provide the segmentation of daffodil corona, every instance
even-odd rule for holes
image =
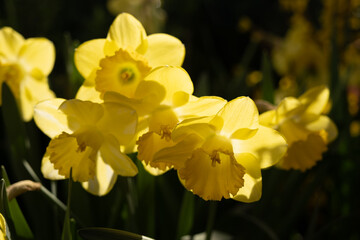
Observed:
[[[8,85],[17,101],[19,107],[24,121],[30,121],[33,116],[33,108],[36,103],[42,100],[53,98],[55,94],[49,89],[48,82],[48,76],[52,70],[55,58],[55,51],[52,42],[44,38],[33,38],[25,39],[18,33],[9,27],[0,28],[0,95],[2,85],[4,82]],[[1,104],[1,97],[0,99],[0,106]]]
[[[289,145],[289,148],[284,158],[280,160],[277,166],[284,169],[295,169],[304,171],[314,166],[316,162],[322,159],[322,155],[327,149],[327,144],[335,139],[337,135],[337,128],[330,118],[322,114],[328,103],[329,97],[329,89],[324,86],[319,86],[309,90],[297,99],[293,97],[288,97],[281,101],[279,105],[276,109],[268,111],[260,115],[260,123],[273,128],[279,131],[286,139]]]
[[[215,115],[206,117],[192,118],[182,121],[172,132],[172,138],[175,143],[172,147],[163,148],[154,155],[154,162],[171,164],[178,172],[179,179],[186,188],[206,200],[220,200],[224,198],[232,198],[239,201],[252,202],[260,199],[262,186],[261,169],[274,165],[286,153],[287,145],[283,137],[276,131],[270,128],[259,125],[257,108],[252,100],[247,97],[240,97],[225,104],[223,108]]]
[[[132,109],[116,103],[105,103],[101,104],[88,101],[55,99],[40,102],[35,108],[35,122],[42,131],[52,138],[42,161],[42,171],[45,177],[52,179],[56,179],[69,178],[71,168],[73,180],[83,182],[83,187],[93,194],[102,195],[106,194],[112,187],[115,182],[117,175],[128,176],[133,176],[137,174],[137,168],[130,158],[121,151],[121,146],[126,145],[131,141],[134,136],[137,124],[137,113]]]
[[[88,41],[79,46],[76,50],[75,55],[75,63],[78,70],[86,80],[77,93],[77,98],[84,100],[100,101],[106,91],[113,91],[130,98],[134,98],[135,92],[139,84],[148,74],[150,70],[158,66],[168,65],[177,66],[181,66],[185,55],[185,49],[181,41],[174,37],[166,34],[152,34],[148,36],[140,22],[130,14],[124,13],[118,15],[111,26],[106,39],[97,39]]]

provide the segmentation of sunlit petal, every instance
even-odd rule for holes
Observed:
[[[328,102],[330,93],[328,88],[325,86],[317,86],[319,87],[312,88],[299,97],[299,101],[305,106],[306,110],[307,113],[320,114],[323,112]]]
[[[201,98],[192,97],[191,101],[190,101],[186,104],[176,109],[176,113],[177,112],[184,118],[196,117],[201,116],[209,116],[217,114],[220,109],[228,102],[222,98],[213,96],[208,97],[208,96],[204,97],[199,97]]]
[[[24,39],[21,35],[11,28],[9,27],[4,27],[0,29],[0,56],[4,56],[8,59],[14,59],[17,55],[19,51],[25,40]]]
[[[65,176],[59,174],[58,170],[54,168],[54,164],[50,162],[50,157],[49,153],[46,153],[43,158],[41,164],[41,171],[44,177],[51,180],[60,180],[65,179]]]
[[[331,142],[332,141],[337,137],[338,133],[337,127],[336,126],[332,120],[328,117],[323,115],[321,116],[320,116],[314,121],[310,122],[305,125],[305,128],[311,131],[313,131],[317,132],[323,130],[325,130],[327,133],[327,142]]]

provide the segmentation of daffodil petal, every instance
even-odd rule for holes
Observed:
[[[299,101],[306,107],[306,112],[308,113],[317,114],[321,114],[325,108],[328,102],[330,93],[328,88],[325,86],[317,86],[319,87],[312,88],[299,97]]]
[[[338,133],[337,127],[336,126],[332,120],[328,117],[323,115],[321,115],[314,121],[310,122],[305,125],[305,128],[311,131],[317,131],[325,130],[327,133],[327,142],[331,142],[337,137]]]
[[[283,157],[286,152],[287,148],[287,144],[283,136],[278,132],[270,128],[260,125],[259,129],[256,134],[252,137],[245,140],[241,140],[233,139],[232,141],[233,143],[234,153],[250,153],[255,156],[259,160],[261,168],[266,168],[271,166],[275,164]]]
[[[108,164],[104,163],[103,159],[101,158],[100,154],[98,154],[96,162],[96,172],[94,178],[86,182],[82,182],[82,187],[88,192],[95,195],[99,196],[103,196],[110,192],[110,191],[113,187],[116,181],[117,177],[113,170]]]
[[[135,110],[131,108],[115,103],[103,103],[104,110],[104,114],[101,120],[98,124],[99,128],[105,133],[113,134],[117,139],[121,145],[126,145],[134,138],[137,127],[137,115]]]
[[[147,36],[145,30],[140,22],[135,18],[131,15],[127,13],[123,13],[118,15],[110,27],[107,37],[108,40],[113,41],[117,44],[118,48],[122,48],[124,49],[129,48],[135,51],[137,47],[142,44],[142,43]]]
[[[34,112],[34,106],[40,101],[48,99],[51,99],[55,97],[55,94],[50,90],[48,85],[47,82],[44,82],[38,81],[30,77],[27,77],[24,84],[20,89],[20,99],[22,116],[24,120],[26,122],[31,120],[33,116]]]
[[[180,40],[170,35],[166,34],[158,33],[160,34],[152,34],[147,37],[148,43],[148,48],[145,54],[149,62],[150,66],[156,67],[157,66],[171,65],[172,66],[181,66],[183,62],[185,55],[185,48]]]
[[[173,97],[175,93],[180,92],[191,94],[193,93],[193,85],[190,77],[186,71],[180,67],[164,66],[163,67],[159,67],[151,71],[145,78],[145,80],[158,82],[166,88],[166,95],[164,100],[164,104],[171,106],[173,103]]]
[[[73,133],[68,127],[67,122],[67,118],[65,114],[59,110],[59,106],[65,101],[65,99],[57,98],[43,101],[37,104],[34,109],[34,120],[39,129],[52,139],[63,132]]]
[[[100,98],[101,93],[97,91],[96,91],[95,87],[91,86],[87,87],[89,86],[82,85],[79,89],[76,95],[76,99],[82,100],[85,101],[89,101],[97,103],[100,103],[104,101]]]
[[[291,119],[289,119],[285,121],[279,126],[279,131],[283,134],[287,142],[290,144],[297,141],[301,140],[305,141],[308,136],[308,135],[312,132],[304,127],[306,126],[301,124],[297,122],[296,122]]]
[[[103,143],[100,148],[100,153],[102,158],[106,164],[110,165],[116,174],[123,176],[135,176],[138,172],[138,170],[136,166],[130,158],[125,154],[120,151],[120,146],[118,142],[115,138],[110,135],[106,137]]]
[[[55,180],[60,180],[65,179],[65,176],[59,174],[58,170],[54,168],[54,164],[52,163],[51,162],[49,157],[50,157],[49,153],[46,153],[43,158],[41,164],[41,171],[43,175],[46,179]]]
[[[19,51],[25,40],[24,40],[23,36],[11,28],[9,27],[4,27],[0,29],[0,57],[3,56],[8,59],[13,59],[17,57]]]
[[[143,161],[141,161],[143,165],[145,170],[149,173],[154,176],[159,176],[165,173],[169,170],[172,168],[165,169],[167,170],[162,170],[158,168],[154,167],[152,167],[149,165],[148,165]]]
[[[257,201],[261,198],[262,194],[262,180],[261,171],[258,159],[256,159],[252,154],[248,154],[236,154],[235,157],[238,162],[245,168],[244,183],[244,187],[240,188],[236,195],[232,197],[235,200],[248,203],[252,202]]]
[[[300,113],[304,111],[304,109],[299,100],[293,97],[287,97],[281,101],[277,109],[276,110],[276,121],[277,123],[283,119],[284,118],[293,116],[297,114],[302,114]]]
[[[225,106],[221,109],[217,115],[221,117],[224,121],[223,127],[222,127],[221,131],[225,133],[230,137],[243,138],[248,138],[246,137],[241,137],[239,133],[243,133],[248,136],[252,130],[256,130],[259,126],[259,120],[258,118],[259,114],[255,104],[250,98],[246,97],[239,97],[225,104]],[[241,132],[239,131],[235,133],[238,129],[242,129]],[[250,129],[247,131],[244,129]]]
[[[202,141],[202,140],[198,135],[194,134],[189,134],[181,141],[170,147],[166,147],[161,149],[154,154],[153,158],[153,162],[155,163],[159,163],[163,162],[168,164],[172,166],[176,169],[178,169],[183,168],[186,161],[192,154],[192,153],[196,147],[197,148]]]
[[[191,134],[195,134],[203,138],[203,139],[207,138],[207,137],[215,134],[216,130],[215,126],[211,124],[209,124],[209,121],[213,119],[209,117],[202,117],[204,118],[189,119],[185,120],[178,125],[172,133],[172,138],[174,141],[178,141]]]
[[[101,59],[105,57],[104,51],[105,39],[96,39],[88,41],[87,41],[82,44],[77,48],[76,49],[74,55],[74,62],[76,67],[80,73],[85,79],[89,77],[92,71],[99,68],[99,63]]]
[[[209,116],[217,114],[218,112],[227,102],[225,99],[219,97],[209,96],[197,98],[197,97],[192,96],[191,100],[186,104],[176,109],[176,110],[182,118],[198,117],[203,116]]]
[[[103,107],[99,104],[88,101],[83,101],[76,99],[72,99],[63,102],[59,108],[67,117],[70,130],[71,128],[75,132],[83,126],[90,125],[96,125],[102,117],[104,113]]]
[[[244,167],[238,163],[235,159],[224,154],[220,155],[219,160],[220,162],[214,164],[209,155],[203,150],[201,148],[194,150],[192,155],[186,162],[184,168],[179,169],[179,175],[182,180],[184,180],[184,186],[189,190],[194,191],[192,192],[206,200],[215,200],[219,201],[223,198],[229,198],[237,193],[240,188],[244,186],[244,180],[243,178],[245,171]]]
[[[262,125],[269,127],[274,127],[272,126],[276,125],[276,112],[275,110],[271,110],[260,114],[259,119],[259,123]]]
[[[30,38],[26,39],[19,52],[19,57],[26,62],[25,66],[29,66],[27,70],[31,70],[34,68],[40,69],[45,76],[49,75],[53,67],[55,59],[55,49],[53,43],[47,39],[43,38]]]

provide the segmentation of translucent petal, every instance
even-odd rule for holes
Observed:
[[[104,110],[104,114],[99,123],[98,124],[99,129],[104,133],[112,134],[116,137],[120,145],[127,145],[134,137],[136,132],[137,126],[137,115],[135,110],[126,106],[115,103],[103,103]]]
[[[27,70],[30,71],[34,68],[39,69],[46,76],[48,76],[52,70],[55,60],[55,49],[53,43],[47,39],[43,38],[28,38],[24,43],[21,48],[19,52],[19,56],[25,63]]]
[[[275,110],[271,110],[260,114],[259,119],[260,124],[268,127],[272,127],[277,124],[276,121],[276,112]]]
[[[61,104],[66,100],[64,99],[57,98],[43,101],[37,104],[34,109],[34,119],[36,124],[45,134],[51,138],[55,137],[63,132],[72,133],[72,131],[68,128],[66,115],[58,109]]]
[[[109,135],[107,135],[100,149],[100,152],[101,156],[106,164],[110,165],[116,174],[123,176],[135,176],[138,172],[138,170],[136,166],[130,158],[125,154],[120,151],[120,146],[117,140],[113,136]]]
[[[47,148],[46,154],[49,155],[50,161],[54,164],[54,168],[58,170],[59,174],[65,176],[65,178],[70,178],[70,168],[72,171],[72,177],[74,181],[81,181],[79,182],[87,181],[94,177],[95,171],[95,163],[96,153],[91,147],[85,146],[79,146],[78,142],[76,138],[66,133],[63,133],[57,137],[52,139],[49,144]]]
[[[170,106],[173,104],[173,97],[176,92],[182,92],[190,94],[194,93],[193,92],[193,85],[189,75],[185,70],[179,67],[165,66],[154,69],[150,74],[145,77],[145,80],[158,82],[166,88],[166,95],[163,103]]]
[[[258,118],[259,114],[255,104],[250,98],[246,97],[239,97],[229,102],[221,109],[217,115],[221,117],[224,121],[223,128],[222,126],[221,132],[226,134],[229,137],[240,138],[247,138],[247,136],[241,136],[240,132],[247,135],[253,130],[257,130],[259,126],[259,122]],[[241,132],[237,130],[242,129]],[[238,132],[235,134],[233,133]]]
[[[8,59],[14,60],[17,56],[19,51],[25,40],[24,39],[20,34],[11,28],[9,27],[4,27],[0,29],[0,56],[2,56]]]
[[[324,130],[327,132],[327,142],[331,142],[337,137],[338,133],[337,127],[336,126],[332,120],[328,117],[323,115],[321,115],[315,120],[306,124],[305,127],[307,130],[319,132],[319,131]]]
[[[235,200],[248,203],[252,202],[257,201],[261,198],[262,192],[262,180],[261,171],[258,159],[257,159],[251,154],[236,154],[235,157],[240,164],[245,167],[244,186],[240,188],[236,195],[232,197]]]
[[[294,116],[298,114],[301,114],[304,110],[304,109],[299,100],[295,98],[291,97],[287,97],[281,101],[277,109],[276,110],[276,123],[278,123],[285,118]]]
[[[280,168],[288,170],[293,169],[304,171],[314,166],[316,162],[322,159],[322,153],[327,150],[326,144],[322,138],[319,133],[312,133],[308,135],[307,140],[300,140],[291,144],[286,154],[283,159],[281,159],[277,165]]]
[[[285,138],[288,144],[290,144],[296,141],[302,140],[305,141],[308,136],[308,135],[312,132],[305,128],[305,125],[302,124],[294,121],[291,119],[289,119],[285,121],[279,126],[279,130],[281,133]]]
[[[227,101],[219,97],[215,97],[211,96],[210,97],[206,96],[207,97],[199,97],[201,98],[192,97],[192,100],[190,101],[186,104],[176,109],[176,111],[181,118],[199,117],[202,116],[209,116],[217,114],[220,109],[225,105]]]
[[[330,95],[329,89],[325,86],[320,86],[312,88],[299,97],[299,101],[306,107],[306,111],[307,113],[320,114],[323,112],[329,100],[329,93]]]
[[[55,94],[50,90],[48,85],[47,82],[38,81],[28,76],[20,88],[20,98],[21,108],[22,114],[24,121],[29,121],[32,119],[34,112],[34,106],[40,101],[48,99],[51,99],[55,97]]]
[[[76,131],[85,126],[85,127],[96,126],[99,120],[103,117],[104,111],[103,107],[99,104],[88,101],[83,101],[75,99],[71,99],[73,100],[68,100],[62,103],[59,109],[66,115],[68,120],[69,128],[75,132]]]
[[[105,39],[96,39],[88,41],[87,41],[82,44],[75,50],[74,57],[75,66],[84,78],[88,78],[94,69],[98,69],[100,60],[105,57],[104,50]]]
[[[100,96],[101,96],[101,93],[97,91],[96,90],[94,86],[88,86],[84,84],[79,88],[79,89],[76,95],[76,99],[77,99],[85,101],[89,101],[93,102],[98,103],[104,102],[103,101]]]
[[[165,147],[156,152],[153,157],[153,162],[156,163],[164,162],[177,169],[183,168],[186,161],[192,154],[194,150],[195,149],[200,146],[200,145],[203,141],[204,140],[197,135],[195,134],[189,134],[181,141],[170,147]]]
[[[147,36],[145,31],[141,23],[135,18],[131,15],[127,13],[123,13],[118,15],[110,27],[107,37],[108,40],[115,42],[118,48],[126,49],[127,48],[134,50],[136,50],[142,43]]]
[[[213,119],[209,117],[205,117],[201,118],[198,118],[185,120],[178,125],[173,131],[172,134],[172,138],[174,141],[178,141],[183,138],[187,136],[185,135],[195,134],[199,136],[204,139],[216,133],[216,128],[211,124],[209,124],[209,121]]]
[[[219,201],[223,198],[229,198],[237,193],[240,188],[244,186],[244,180],[243,178],[245,171],[244,167],[237,162],[236,162],[235,158],[225,154],[220,154],[219,158],[219,163],[214,163],[208,154],[201,149],[196,149],[191,156],[186,162],[184,168],[179,169],[179,176],[184,182],[184,187],[206,200],[215,200]]]
[[[154,67],[167,65],[176,66],[181,66],[183,62],[185,55],[185,48],[180,40],[170,35],[161,33],[159,34],[153,34],[148,36],[148,48],[145,54],[149,62],[150,66]]]
[[[117,177],[117,176],[109,165],[105,164],[99,153],[96,162],[96,172],[94,178],[86,182],[82,182],[82,187],[87,191],[92,194],[99,196],[103,196],[110,192],[110,191],[113,187],[116,181]]]
[[[43,175],[46,179],[55,180],[60,180],[65,179],[65,176],[59,174],[58,170],[54,168],[54,164],[50,162],[50,157],[49,153],[46,153],[43,158],[42,160],[41,167],[41,171]]]
[[[144,169],[152,175],[155,176],[159,176],[165,173],[169,170],[170,170],[170,168],[164,171],[159,169],[160,168],[151,167],[150,165],[146,165],[144,161],[141,161],[144,167]]]
[[[244,140],[232,140],[234,152],[235,154],[240,153],[250,153],[256,157],[259,160],[261,168],[266,168],[271,166],[275,164],[283,157],[286,152],[287,148],[287,144],[283,136],[278,132],[270,128],[266,127],[260,125],[259,129],[256,134],[252,137],[248,139]]]

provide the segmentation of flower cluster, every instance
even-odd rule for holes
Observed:
[[[0,35],[0,59],[0,81],[8,83],[19,103],[25,120],[31,120],[34,103],[34,120],[38,127],[51,138],[42,161],[42,172],[46,178],[53,179],[70,178],[81,183],[85,190],[99,196],[107,194],[112,188],[118,176],[136,176],[138,169],[128,154],[135,152],[147,171],[156,176],[172,169],[176,170],[180,181],[186,189],[206,200],[218,200],[231,198],[245,203],[260,200],[262,189],[261,169],[277,165],[286,169],[293,168],[303,170],[310,168],[326,149],[326,145],[336,137],[336,126],[322,112],[328,101],[329,91],[324,87],[311,90],[298,99],[288,97],[275,109],[260,115],[254,101],[247,97],[239,97],[230,101],[215,96],[197,97],[193,95],[194,89],[190,76],[181,66],[185,56],[185,48],[179,39],[166,34],[155,34],[147,35],[141,23],[130,14],[122,13],[113,21],[106,38],[86,41],[76,49],[74,59],[76,67],[85,80],[74,99],[67,100],[55,97],[45,83],[53,65],[54,51],[49,40],[26,40],[9,28],[2,29]]]

